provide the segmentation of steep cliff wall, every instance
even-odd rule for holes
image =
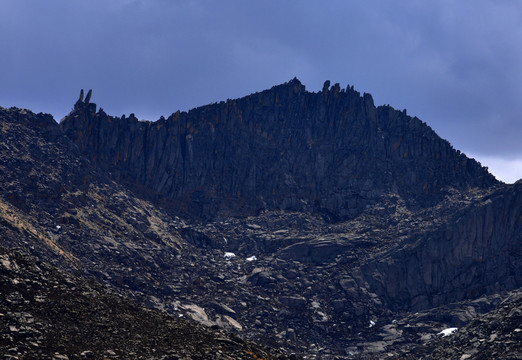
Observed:
[[[398,309],[419,310],[461,300],[518,288],[522,282],[522,181],[512,185],[503,187],[484,199],[449,218],[443,227],[436,231],[428,234],[422,234],[418,240],[411,239],[389,250],[362,269],[371,288],[382,298],[386,300],[391,308]]]
[[[295,79],[280,86],[239,99],[208,105],[152,122],[141,122],[133,116],[120,118],[109,116],[92,104],[78,101],[73,112],[62,121],[61,127],[98,166],[110,171],[117,180],[165,200],[172,206],[202,218],[211,218],[217,215],[245,215],[264,209],[285,209],[322,211],[337,219],[354,217],[369,205],[376,203],[383,192],[398,192],[414,206],[423,206],[436,203],[448,188],[486,187],[496,183],[495,179],[475,161],[456,151],[423,122],[386,106],[376,108],[369,94],[361,95],[351,87],[344,89],[326,82],[321,92],[310,93]]]

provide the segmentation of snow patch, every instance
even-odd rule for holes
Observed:
[[[225,252],[224,256],[226,260],[230,260],[232,258],[236,256],[235,253],[229,252]]]
[[[250,262],[253,261],[257,260],[256,256],[255,255],[247,258],[246,257],[246,261]]]
[[[451,328],[449,328],[445,329],[438,333],[438,335],[447,336],[451,335],[459,328],[453,327]]]

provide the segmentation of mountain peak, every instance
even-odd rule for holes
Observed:
[[[496,179],[476,162],[455,151],[448,142],[440,138],[427,126],[420,121],[392,108],[376,108],[370,93],[360,94],[348,86],[346,91],[326,80],[321,93],[309,93],[298,79],[294,79],[268,90],[228,102],[197,108],[159,123],[130,123],[125,119],[95,113],[96,104],[78,101],[74,111],[61,124],[63,130],[102,168],[109,170],[119,180],[131,183],[151,196],[160,196],[169,199],[169,203],[198,217],[209,218],[226,214],[252,214],[264,209],[289,209],[325,212],[337,219],[355,217],[366,208],[379,202],[382,194],[396,192],[405,198],[411,206],[428,206],[440,201],[449,188],[487,187],[496,183]]]

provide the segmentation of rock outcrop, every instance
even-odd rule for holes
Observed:
[[[494,359],[505,360],[522,358],[522,291],[507,294],[498,307],[484,315],[478,317],[462,328],[457,329],[451,336],[440,336],[436,341],[425,348],[421,348],[414,352],[419,359],[433,360],[438,359],[458,359],[481,360]]]
[[[335,220],[354,218],[368,206],[375,205],[384,193],[392,191],[404,197],[412,207],[433,205],[441,199],[450,187],[465,189],[472,187],[485,188],[498,182],[475,161],[455,150],[424,123],[388,106],[375,107],[371,94],[361,95],[351,87],[342,90],[338,83],[330,87],[328,81],[320,93],[307,92],[298,79],[243,98],[200,107],[187,112],[178,112],[155,122],[140,121],[132,114],[128,117],[111,117],[101,110],[97,112],[95,104],[79,101],[72,112],[61,122],[61,128],[97,166],[111,173],[113,178],[157,199],[163,198],[165,204],[202,219],[253,214],[261,210],[278,209],[321,212]]]
[[[414,311],[434,307],[453,302],[517,288],[522,282],[522,258],[521,254],[522,238],[522,181],[500,189],[488,196],[484,197],[448,218],[445,223],[435,231],[426,233],[421,236],[415,235],[387,250],[362,268],[371,287],[392,309]]]

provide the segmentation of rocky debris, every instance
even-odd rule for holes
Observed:
[[[398,242],[382,254],[376,254],[375,258],[361,269],[370,286],[383,301],[389,302],[388,307],[395,310],[402,309],[414,310],[424,309],[479,296],[517,288],[522,282],[522,261],[520,254],[522,239],[522,182],[498,190],[449,217],[443,226],[416,239],[409,239],[405,242]]]
[[[346,348],[355,347],[357,354],[370,350],[370,345],[363,346],[358,335],[361,331],[367,337],[371,322],[377,323],[373,331],[385,322],[407,318],[409,310],[434,309],[421,319],[407,321],[409,330],[400,332],[400,337],[391,326],[384,330],[385,338],[373,351],[390,347],[389,339],[405,348],[407,344],[418,344],[419,333],[425,333],[428,339],[441,330],[444,324],[462,326],[479,315],[492,309],[499,300],[496,296],[481,300],[484,294],[493,294],[498,291],[488,287],[488,278],[474,277],[474,286],[483,290],[479,293],[468,293],[466,299],[477,299],[471,304],[457,303],[453,306],[446,305],[463,299],[456,293],[447,292],[445,300],[436,304],[434,295],[427,296],[432,302],[423,306],[417,301],[415,308],[405,292],[422,289],[416,282],[404,287],[402,295],[404,303],[400,308],[390,303],[394,293],[386,294],[379,285],[386,275],[375,276],[375,264],[381,264],[383,257],[392,254],[403,262],[416,260],[408,254],[417,254],[415,248],[433,239],[434,235],[457,226],[476,226],[482,222],[502,224],[503,230],[493,225],[487,242],[473,236],[475,252],[482,251],[486,259],[480,264],[486,268],[500,264],[494,255],[498,247],[517,249],[520,243],[520,221],[516,217],[506,218],[503,222],[486,220],[480,216],[493,216],[490,206],[512,214],[520,213],[519,184],[491,192],[485,199],[482,192],[463,196],[457,192],[439,207],[413,213],[401,207],[399,200],[394,208],[397,217],[382,209],[370,209],[354,220],[333,224],[325,223],[322,218],[301,213],[269,212],[244,219],[238,218],[198,227],[201,234],[216,246],[221,242],[224,251],[234,251],[236,257],[226,265],[219,265],[219,269],[235,276],[227,281],[235,286],[225,288],[219,283],[227,278],[210,277],[199,285],[205,289],[197,294],[210,298],[218,294],[226,299],[242,299],[248,306],[249,312],[239,311],[237,319],[246,324],[242,335],[260,339],[258,325],[268,335],[272,332],[288,346],[305,347],[300,339],[313,339],[335,354],[347,354]],[[322,244],[327,240],[341,248],[335,257],[325,257],[319,262],[297,254],[287,255],[288,244],[305,244],[312,250],[316,243]],[[513,258],[505,262],[510,275],[495,279],[497,289],[514,289],[520,284],[517,271],[519,258],[517,251],[509,251]],[[284,335],[285,327],[294,328],[296,336],[289,340]],[[270,237],[274,245],[260,246]],[[252,254],[256,254],[256,262],[245,261]],[[511,246],[497,245],[496,241],[510,242]],[[468,257],[462,257],[460,267],[468,261]],[[444,213],[453,206],[451,217]],[[244,308],[239,302],[235,302],[238,309]],[[244,240],[236,245],[234,238]],[[504,216],[499,210],[494,216]],[[469,224],[467,218],[473,219],[473,224]],[[440,253],[451,250],[441,248]],[[248,294],[260,294],[254,298]],[[374,344],[366,338],[367,344]]]
[[[114,293],[109,289],[93,282],[82,280],[62,272],[19,251],[0,248],[0,289],[0,354],[9,359],[159,359],[296,359],[297,357],[243,340],[219,330],[215,330],[154,310],[146,309]]]
[[[352,345],[346,348],[346,358],[351,359],[443,359],[460,359],[460,355],[456,355],[462,350],[453,339],[459,336],[465,337],[470,334],[475,332],[474,327],[478,322],[484,322],[486,318],[495,321],[502,321],[498,311],[503,308],[515,313],[519,312],[520,304],[512,300],[519,297],[522,293],[519,289],[508,293],[496,294],[477,299],[454,303],[414,313],[396,313],[393,317],[377,318],[368,325],[367,329],[357,335],[358,341],[352,341]],[[434,349],[448,348],[448,343],[452,343],[454,355],[450,356],[451,352],[433,354]],[[502,351],[503,345],[491,341],[487,347],[489,351]],[[516,354],[520,347],[513,346],[509,350]],[[514,318],[508,321],[515,323],[518,319]]]
[[[175,230],[184,224],[180,219],[167,215],[152,204],[140,199],[95,169],[90,162],[80,155],[76,146],[62,134],[58,125],[50,116],[13,108],[0,111],[0,121],[2,142],[0,146],[0,179],[3,185],[0,191],[0,235],[4,246],[23,247],[34,254],[63,268],[84,273],[113,282],[136,288],[138,284],[147,285],[150,274],[174,265],[182,245],[181,235]],[[128,270],[137,259],[150,269],[141,278]],[[154,254],[153,258],[146,252]]]
[[[100,110],[96,114],[94,103],[77,101],[74,110],[59,124],[63,130],[96,165],[111,173],[115,180],[153,198],[164,198],[162,205],[205,220],[256,213],[262,210],[284,210],[313,211],[335,220],[353,218],[380,201],[383,194],[393,191],[407,200],[408,207],[423,207],[438,203],[451,187],[461,190],[471,187],[486,188],[498,183],[480,164],[455,150],[424,123],[388,106],[375,108],[370,94],[362,95],[350,87],[341,90],[338,83],[329,88],[329,81],[320,93],[307,92],[298,79],[243,98],[200,107],[187,112],[178,112],[165,119],[154,122],[139,121],[134,117],[112,117]]]
[[[449,336],[439,337],[425,348],[421,348],[417,353],[421,355],[420,359],[469,359],[473,360],[484,359],[517,359],[522,358],[522,291],[509,293],[494,310],[475,318],[467,324],[453,333]]]

